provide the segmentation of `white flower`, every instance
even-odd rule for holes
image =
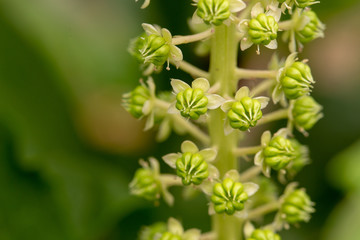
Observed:
[[[172,36],[169,30],[165,28],[161,28],[150,24],[144,23],[143,22],[142,26],[145,31],[147,35],[153,35],[153,34],[161,37],[164,38],[165,42],[169,45],[170,49],[170,53],[167,60],[168,65],[167,66],[168,71],[169,69],[169,61],[173,61],[176,66],[178,67],[179,63],[183,60],[183,56],[181,50],[173,44],[172,43]]]
[[[174,94],[177,96],[177,100],[173,103],[171,105],[168,111],[170,113],[179,113],[180,110],[181,115],[185,117],[189,117],[196,120],[201,115],[206,113],[207,109],[215,109],[219,107],[224,101],[222,97],[216,94],[208,93],[210,86],[209,81],[204,78],[198,78],[193,81],[191,86],[184,82],[180,80],[176,79],[172,79],[171,82],[173,89]]]
[[[242,87],[236,92],[234,100],[228,100],[223,103],[221,107],[221,108],[226,114],[232,107],[232,106],[235,102],[239,102],[245,97],[253,97],[248,95],[250,95],[250,93],[249,88],[245,86],[243,87]],[[261,106],[261,109],[265,108],[267,105],[269,101],[269,98],[260,96],[261,97],[251,98],[260,102]],[[230,133],[235,129],[230,126],[229,119],[227,116],[225,120],[225,125],[224,130],[226,135],[230,134]]]
[[[141,7],[141,9],[143,9],[149,6],[150,2],[150,0],[145,0]],[[135,2],[138,2],[138,0],[135,0]]]

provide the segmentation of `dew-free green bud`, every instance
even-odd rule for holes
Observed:
[[[144,63],[152,63],[156,66],[161,66],[165,63],[169,56],[170,51],[170,47],[166,42],[164,38],[158,35],[153,34],[148,36],[145,39],[144,47],[140,50]]]
[[[296,0],[295,3],[297,7],[301,8],[305,8],[313,4],[314,4],[315,0]]]
[[[308,196],[303,189],[297,189],[292,192],[285,198],[283,203],[281,207],[281,212],[282,214],[284,219],[289,223],[295,223],[299,222],[304,221],[306,222],[310,220],[310,214],[314,211],[313,204]]]
[[[170,232],[166,232],[164,233],[163,233],[161,237],[160,236],[159,240],[182,240],[181,236],[174,234]]]
[[[132,91],[127,99],[125,99],[126,105],[126,109],[136,118],[140,118],[144,115],[142,110],[143,110],[144,103],[150,98],[150,93],[148,89],[144,86],[140,85],[141,86],[138,86]]]
[[[130,192],[135,195],[139,196],[151,201],[157,200],[160,196],[161,192],[161,184],[154,174],[154,172],[150,169],[145,168],[141,168],[136,171],[133,179],[129,186],[130,188]]]
[[[296,31],[296,38],[302,43],[307,43],[317,38],[321,37],[325,36],[324,35],[323,31],[325,30],[325,26],[324,25],[319,19],[314,11],[304,11],[302,14],[306,16],[310,19],[310,22],[304,26],[304,28],[298,31]]]
[[[176,164],[177,175],[181,177],[182,179],[182,183],[185,185],[189,185],[192,183],[196,185],[202,184],[200,183],[209,176],[208,167],[208,165],[204,158],[201,154],[197,153],[191,153],[187,152],[187,153],[182,154],[181,158],[177,159]]]
[[[240,129],[241,131],[245,131],[249,129],[250,127],[254,127],[259,119],[262,117],[261,105],[259,101],[255,99],[253,99],[249,97],[243,97],[240,101],[236,102],[234,102],[231,108],[228,112],[227,115],[229,119],[230,126],[236,129]]]
[[[205,95],[203,90],[201,89],[195,89],[189,88],[185,90],[178,93],[176,97],[177,101],[175,106],[180,112],[183,117],[189,117],[194,120],[198,119],[200,115],[205,114],[207,111],[208,98]]]
[[[323,117],[322,110],[322,106],[317,103],[311,96],[305,96],[300,98],[295,101],[294,106],[292,110],[293,119],[296,126],[300,129],[308,130],[311,129],[318,120]]]
[[[145,47],[147,35],[145,32],[142,35],[134,39],[130,42],[129,50],[130,54],[136,58],[139,62],[140,63],[144,63],[144,60],[142,54],[139,52]]]
[[[310,93],[314,81],[312,76],[310,67],[306,64],[302,62],[294,62],[291,66],[285,68],[280,78],[280,82],[286,97],[289,99],[296,99],[302,96],[307,95]]]
[[[217,26],[222,24],[225,20],[229,18],[231,13],[229,9],[229,1],[227,0],[199,0],[198,4],[197,5],[197,15],[204,20],[205,23],[209,24],[213,24]]]
[[[277,234],[270,230],[267,230],[257,229],[253,231],[250,238],[246,239],[249,240],[281,240],[281,237]]]
[[[211,201],[213,202],[215,211],[217,213],[225,213],[231,215],[235,213],[235,211],[241,211],[244,207],[244,203],[248,198],[248,194],[244,190],[243,184],[239,182],[235,182],[229,178],[225,178],[222,183],[216,183],[213,188],[213,193],[211,197]]]
[[[263,13],[260,13],[257,17],[250,20],[248,33],[251,39],[254,44],[260,44],[267,45],[273,40],[277,38],[278,24],[273,16],[268,16]]]
[[[297,153],[292,145],[291,141],[282,136],[277,136],[273,138],[272,138],[268,145],[263,151],[265,163],[269,166],[276,170],[279,170],[285,168],[290,162],[291,161],[296,158],[297,154]]]

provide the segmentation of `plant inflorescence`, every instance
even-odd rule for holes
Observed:
[[[289,182],[309,161],[308,148],[295,139],[293,132],[297,130],[305,135],[322,116],[322,107],[310,95],[315,82],[307,60],[298,60],[298,54],[306,43],[323,36],[325,27],[311,7],[319,1],[309,0],[192,0],[195,10],[190,27],[196,33],[186,36],[172,36],[170,31],[157,25],[143,24],[144,33],[130,42],[129,52],[140,62],[143,75],[148,79],[132,91],[124,95],[124,106],[135,118],[146,119],[145,129],[158,128],[157,141],[164,141],[173,129],[177,134],[189,134],[195,141],[186,140],[180,145],[179,152],[166,154],[161,159],[175,171],[171,174],[162,173],[157,159],[149,157],[149,161],[140,160],[141,168],[137,170],[129,186],[131,193],[157,203],[162,199],[169,205],[173,204],[174,198],[168,189],[173,186],[186,186],[206,194],[212,221],[212,231],[203,233],[198,229],[184,230],[180,222],[170,217],[167,223],[158,223],[144,228],[139,235],[139,240],[239,240],[244,238],[248,240],[280,240],[279,231],[310,220],[314,204],[303,188],[299,188],[297,183]],[[279,35],[288,44],[289,54],[285,60],[280,60],[275,53],[267,70],[240,69],[237,62],[238,52],[253,48],[258,55],[262,48],[277,49]],[[162,71],[164,65],[168,71],[171,65],[188,73],[193,77],[190,84],[178,79],[171,79],[172,92],[157,93],[152,75]],[[183,55],[178,45],[198,42],[196,54],[210,54],[210,67],[207,72],[183,60]],[[258,125],[287,118],[287,125],[274,133],[268,130],[262,133],[258,146],[242,146],[247,135]],[[277,173],[280,184],[287,185],[278,197],[273,189],[275,180],[270,177]],[[251,88],[240,82],[244,79],[263,79]],[[251,162],[252,166],[240,170],[239,158]],[[276,106],[274,110],[263,113],[270,101]],[[273,220],[269,222],[260,221],[263,217],[272,213]],[[146,0],[141,7],[146,8],[151,1]]]

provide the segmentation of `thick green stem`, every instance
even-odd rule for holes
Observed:
[[[222,25],[215,28],[215,33],[212,39],[210,66],[210,80],[212,85],[220,82],[220,88],[218,92],[223,96],[233,96],[236,89],[235,72],[237,65],[237,55],[238,43],[236,37],[235,25],[231,24],[230,26]],[[229,135],[225,135],[224,130],[224,125],[225,113],[220,109],[216,110],[211,112],[209,119],[209,131],[212,144],[218,149],[217,159],[215,163],[222,177],[229,169],[237,169],[237,159],[232,150],[237,146],[238,133],[235,131]],[[222,214],[214,214],[212,220],[213,230],[217,236],[217,240],[241,240],[242,236],[242,221],[233,216],[229,216]]]

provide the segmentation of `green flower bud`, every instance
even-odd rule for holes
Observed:
[[[139,62],[140,63],[144,63],[144,59],[141,53],[140,54],[140,50],[144,48],[146,43],[147,34],[144,32],[142,35],[134,39],[130,42],[129,50],[130,54],[136,58]]]
[[[207,178],[209,175],[208,169],[208,165],[204,158],[201,154],[197,153],[191,153],[187,152],[183,154],[182,154],[181,158],[177,159],[176,164],[177,175],[182,178],[182,183],[185,185],[189,185],[192,183],[196,185],[197,185],[201,184],[203,180]]]
[[[297,173],[301,171],[303,167],[310,163],[309,155],[307,146],[302,145],[297,141],[295,139],[291,139],[293,140],[290,140],[297,154],[295,159],[291,161],[287,167],[286,168],[287,177],[290,179],[292,179]]]
[[[313,4],[314,4],[315,0],[296,0],[295,3],[297,7],[301,8],[305,8]]]
[[[182,240],[181,236],[174,234],[170,232],[166,232],[164,233],[163,233],[161,237],[160,236],[159,240]]]
[[[178,93],[176,97],[177,101],[175,106],[180,112],[183,117],[189,117],[194,120],[198,119],[200,115],[205,114],[207,111],[208,98],[205,95],[203,90],[201,89],[195,89],[189,88],[185,90]]]
[[[271,41],[277,38],[278,24],[273,16],[268,16],[263,13],[260,13],[257,17],[250,20],[248,33],[253,43],[258,44],[268,45]]]
[[[166,224],[162,222],[157,222],[159,223],[155,223],[150,226],[143,227],[140,232],[138,239],[139,240],[153,240],[158,239],[158,236],[161,236],[162,233],[166,232],[167,228]]]
[[[197,15],[204,20],[205,23],[209,24],[213,24],[217,26],[222,24],[222,22],[229,18],[231,14],[230,10],[229,9],[229,1],[227,0],[199,0],[198,4],[197,5]]]
[[[272,230],[267,230],[257,229],[253,231],[250,238],[246,239],[249,240],[281,240],[281,237],[277,234],[271,231]]]
[[[305,96],[296,100],[293,107],[292,112],[293,117],[295,125],[300,129],[308,130],[312,128],[319,119],[323,117],[322,110],[322,106],[317,103],[311,96]]]
[[[269,166],[276,170],[279,170],[285,168],[290,162],[296,158],[298,153],[295,150],[290,140],[289,140],[282,136],[277,136],[273,138],[272,138],[268,145],[263,151],[265,163]]]
[[[314,211],[313,204],[308,196],[303,189],[297,189],[292,192],[287,196],[285,198],[283,203],[281,207],[281,212],[283,217],[287,222],[291,223],[295,223],[299,222],[304,221],[306,222],[310,220],[310,214]]]
[[[130,113],[132,115],[136,118],[140,118],[144,115],[142,110],[144,105],[146,101],[148,101],[150,97],[150,93],[148,89],[144,86],[140,85],[141,86],[138,86],[128,95],[126,99],[124,99],[126,108]]]
[[[216,183],[213,188],[213,193],[211,197],[211,201],[215,204],[214,205],[215,212],[220,213],[224,213],[231,215],[235,213],[235,211],[241,211],[244,207],[244,203],[248,198],[248,194],[244,190],[243,184],[239,182],[234,182],[231,178],[227,178],[221,183]]]
[[[234,102],[231,108],[228,112],[227,115],[229,119],[230,126],[236,129],[240,129],[241,131],[245,131],[249,129],[250,127],[254,127],[259,119],[262,117],[261,105],[259,101],[255,99],[253,99],[249,97],[243,97],[240,101],[236,102]]]
[[[307,95],[311,91],[312,85],[314,81],[312,76],[310,67],[306,64],[302,62],[294,62],[290,67],[285,68],[280,78],[280,82],[286,97],[289,99],[296,99],[302,96]]]
[[[143,47],[140,51],[144,63],[152,63],[156,66],[161,66],[165,63],[169,56],[170,51],[170,47],[166,42],[164,38],[158,35],[153,34],[151,35],[150,35],[145,38],[145,42]]]
[[[296,31],[296,38],[302,43],[307,43],[315,39],[323,36],[323,32],[325,28],[324,24],[320,22],[315,12],[311,11],[305,11],[304,10],[303,15],[307,16],[310,20],[310,22],[304,26],[304,28],[298,31]]]
[[[130,192],[135,195],[140,196],[148,200],[153,201],[159,199],[161,192],[161,185],[160,181],[156,177],[151,169],[145,168],[141,168],[136,171],[133,179],[129,186],[130,186]]]

